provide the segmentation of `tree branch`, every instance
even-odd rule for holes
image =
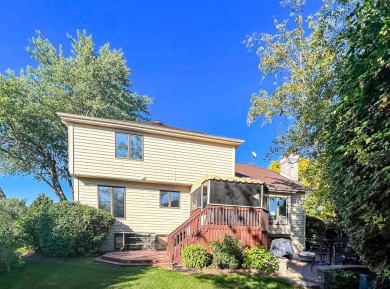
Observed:
[[[3,191],[1,187],[0,188],[0,200],[2,198],[6,198],[6,196]]]

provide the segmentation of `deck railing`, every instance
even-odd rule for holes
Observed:
[[[260,245],[267,246],[267,237],[269,217],[268,212],[260,208],[232,206],[214,205],[208,205],[204,210],[198,209],[191,212],[191,217],[171,233],[168,237],[168,245],[167,250],[173,264],[181,264],[181,250],[187,246],[193,244],[200,244],[208,248],[208,243],[217,240],[221,240],[225,234],[229,234],[242,241],[243,246],[248,247],[254,247]]]

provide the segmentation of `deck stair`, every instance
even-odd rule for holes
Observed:
[[[103,255],[95,259],[96,261],[122,266],[151,266],[172,267],[172,263],[168,257],[167,251],[140,250],[132,250],[134,251],[116,252],[110,252]]]

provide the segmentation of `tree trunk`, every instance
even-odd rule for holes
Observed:
[[[65,172],[67,176],[68,185],[69,185],[71,192],[73,201],[75,201],[74,198],[74,189],[71,176],[69,171],[68,167],[64,167]]]
[[[61,201],[67,200],[67,199],[58,178],[57,169],[54,161],[50,159],[49,164],[50,174],[52,183],[52,187],[55,192]]]
[[[3,191],[1,187],[0,188],[0,200],[2,198],[6,198],[6,196]]]

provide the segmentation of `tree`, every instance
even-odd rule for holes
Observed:
[[[271,161],[270,165],[268,166],[268,170],[271,170],[275,172],[280,173],[280,162],[278,161]]]
[[[334,84],[335,74],[333,67],[341,53],[331,41],[338,26],[345,13],[343,5],[335,5],[335,1],[331,0],[324,1],[324,5],[319,12],[312,16],[308,16],[304,22],[304,9],[305,1],[300,0],[282,1],[282,5],[290,10],[290,19],[279,22],[275,19],[275,27],[278,33],[274,35],[263,33],[255,33],[246,39],[248,49],[257,48],[257,53],[260,59],[259,68],[262,74],[261,81],[272,80],[274,86],[267,91],[263,89],[253,94],[251,99],[252,105],[248,114],[248,123],[252,123],[261,117],[264,123],[270,123],[275,115],[282,117],[287,125],[286,129],[275,141],[275,146],[271,152],[294,152],[310,159],[317,159],[321,149],[324,121],[335,96],[335,88]]]
[[[145,96],[139,95],[129,90],[131,84],[129,80],[130,72],[126,65],[122,50],[111,50],[109,44],[104,45],[96,52],[92,37],[84,31],[78,32],[76,39],[68,35],[72,48],[70,56],[65,57],[61,46],[57,49],[38,31],[37,36],[31,40],[31,45],[27,50],[31,56],[38,64],[36,68],[29,66],[17,76],[13,71],[7,71],[5,75],[0,75],[0,101],[2,105],[0,109],[0,172],[7,174],[31,174],[39,181],[43,181],[50,186],[61,200],[67,199],[60,180],[66,180],[72,192],[72,182],[68,171],[67,150],[67,137],[66,130],[57,116],[56,112],[64,112],[82,115],[127,120],[147,120],[149,106],[151,99]]]
[[[314,191],[318,200],[324,198],[331,201],[354,247],[368,266],[379,274],[377,288],[384,288],[385,282],[389,282],[390,200],[389,196],[390,164],[390,114],[389,110],[390,82],[390,2],[383,0],[352,1],[326,1],[320,12],[313,18],[309,18],[309,33],[304,33],[301,14],[303,7],[300,0],[287,2],[297,27],[291,30],[286,29],[287,22],[277,23],[278,35],[262,35],[258,40],[266,46],[259,48],[260,66],[264,76],[275,76],[278,80],[272,94],[262,91],[252,97],[252,104],[248,120],[253,121],[262,116],[269,122],[274,115],[285,115],[289,128],[276,142],[276,150],[280,149],[285,153],[292,151],[309,158],[315,165],[313,179],[324,192]]]
[[[286,0],[281,4],[290,11],[290,18],[281,22],[275,20],[276,34],[255,33],[246,40],[247,48],[257,47],[257,53],[260,59],[259,68],[262,74],[261,81],[272,81],[274,86],[267,91],[263,89],[253,94],[251,99],[252,105],[248,114],[248,124],[262,119],[264,124],[270,123],[275,116],[280,117],[285,126],[278,138],[274,140],[275,145],[269,153],[282,153],[286,155],[292,152],[296,153],[309,160],[312,164],[306,174],[311,187],[310,198],[307,203],[308,212],[325,219],[334,217],[333,200],[330,194],[326,165],[329,159],[324,144],[326,140],[326,120],[337,95],[337,75],[334,68],[337,62],[342,60],[345,52],[340,50],[334,38],[343,26],[348,11],[352,9],[357,1],[349,1],[345,4],[338,3],[337,0],[325,0],[320,10],[313,15],[309,15],[304,21],[305,0]],[[320,206],[325,208],[321,211],[315,210]]]
[[[350,237],[352,244],[364,261],[372,269],[378,273],[376,288],[389,288],[390,282],[390,164],[390,12],[390,2],[385,0],[368,0],[361,3],[350,15],[344,29],[338,37],[338,44],[347,51],[345,59],[338,67],[339,79],[339,100],[334,106],[328,122],[328,136],[326,144],[331,157],[328,166],[332,192],[336,206],[342,218],[342,224]]]

